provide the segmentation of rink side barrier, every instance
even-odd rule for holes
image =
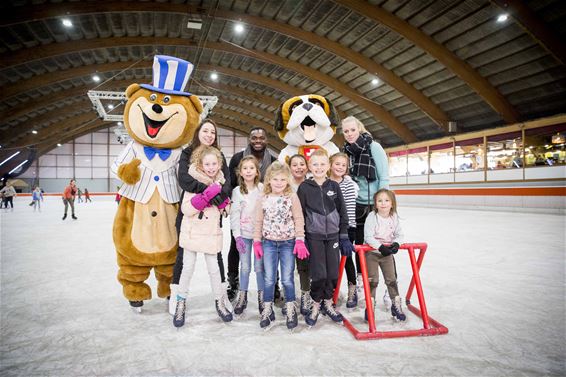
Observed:
[[[419,329],[398,331],[377,331],[376,327],[373,307],[369,283],[365,253],[374,249],[368,245],[355,245],[355,249],[359,256],[364,288],[364,293],[366,300],[366,307],[368,311],[368,319],[369,329],[367,332],[359,331],[344,317],[344,325],[354,336],[358,340],[407,337],[418,336],[430,336],[447,334],[449,329],[429,316],[427,309],[420,277],[420,270],[427,248],[427,243],[406,243],[399,246],[399,250],[407,250],[409,255],[411,265],[413,274],[406,296],[405,302],[408,309],[414,314],[422,319],[423,328]],[[334,304],[336,304],[339,294],[340,285],[343,274],[346,261],[346,257],[342,256],[340,261],[339,274],[333,300]],[[416,287],[419,304],[419,309],[410,303],[411,295]],[[415,250],[419,250],[418,259],[415,255]]]
[[[90,197],[91,196],[116,196],[117,192],[111,193],[113,192],[99,192],[93,193],[89,192]],[[63,195],[62,191],[61,193],[44,193],[43,195],[44,197],[48,196],[53,197],[53,196],[58,197]],[[17,197],[31,197],[33,193],[17,193]],[[81,196],[84,196],[84,192],[83,195]]]

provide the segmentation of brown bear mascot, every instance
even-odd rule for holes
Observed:
[[[143,84],[131,84],[126,91],[127,101],[124,112],[124,124],[132,140],[112,165],[112,170],[124,183],[118,193],[122,196],[114,222],[113,238],[117,253],[118,279],[123,287],[123,293],[133,309],[140,313],[144,301],[152,298],[151,288],[145,282],[153,268],[158,285],[157,296],[164,298],[170,295],[170,283],[176,256],[178,242],[175,224],[180,198],[180,189],[177,178],[177,171],[182,145],[188,143],[198,125],[203,108],[198,97],[183,91],[194,67],[191,63],[174,57],[158,55],[154,58],[153,71],[153,85]]]

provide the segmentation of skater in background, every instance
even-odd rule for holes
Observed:
[[[214,147],[220,151],[220,148],[218,144],[218,129],[215,122],[211,119],[204,119],[197,128],[194,133],[193,138],[189,145],[183,150],[179,161],[178,176],[179,185],[183,191],[181,193],[181,203],[186,192],[197,194],[203,193],[207,186],[201,183],[189,174],[189,165],[190,167],[193,152],[201,145]],[[222,186],[222,191],[213,198],[212,203],[218,206],[228,198],[231,194],[230,175],[224,154],[220,152],[222,157],[222,163],[221,167],[223,175],[226,180]],[[182,268],[183,268],[183,249],[179,246],[177,253],[171,284],[171,297],[175,297]],[[221,248],[217,252],[217,262],[219,267],[222,284],[225,284],[225,271]],[[176,223],[177,234],[179,233],[183,215],[179,207]],[[170,300],[169,311],[172,316],[175,312],[175,300]]]
[[[238,185],[237,169],[241,160],[245,157],[250,155],[255,157],[259,163],[260,179],[262,183],[267,169],[276,158],[267,150],[268,140],[268,136],[266,130],[260,127],[252,127],[249,134],[248,144],[245,149],[233,155],[230,161],[229,169],[231,185],[232,189]],[[230,248],[228,255],[228,270],[227,274],[228,280],[228,285],[227,292],[230,302],[235,298],[239,288],[239,276],[238,272],[239,266],[239,253],[236,246],[234,235],[232,233]],[[277,283],[276,285],[275,296],[276,302],[280,297],[280,291]]]
[[[306,221],[305,227],[307,248],[310,252],[309,265],[311,280],[311,297],[313,302],[310,313],[304,318],[308,326],[315,326],[320,312],[328,316],[335,322],[341,323],[343,319],[342,315],[336,311],[332,299],[338,276],[340,255],[351,256],[354,248],[348,237],[348,218],[344,201],[339,185],[335,181],[328,179],[327,174],[329,170],[329,158],[325,149],[317,149],[310,157],[308,164],[312,178],[304,181],[299,187],[297,194],[301,203],[304,217]]]
[[[264,195],[257,204],[253,242],[254,253],[258,259],[263,258],[265,278],[264,308],[261,315],[260,328],[267,328],[275,319],[273,308],[274,295],[278,266],[281,268],[281,280],[284,290],[286,323],[287,329],[293,329],[298,325],[294,280],[295,256],[301,259],[307,258],[309,254],[304,241],[304,219],[298,196],[293,192],[290,184],[291,178],[290,170],[288,166],[275,161],[268,168],[265,176],[264,189]]]
[[[84,189],[85,203],[90,202],[92,203],[92,200],[90,198],[90,194],[87,188]]]
[[[374,141],[371,135],[366,129],[362,122],[352,115],[342,120],[341,125],[345,140],[343,149],[350,159],[350,175],[359,187],[359,192],[356,201],[356,238],[355,243],[359,245],[363,244],[364,236],[363,232],[365,220],[370,212],[372,211],[374,194],[380,189],[389,187],[389,171],[387,155],[381,145],[376,141]],[[363,285],[359,263],[359,258],[356,253],[357,285],[359,295],[363,290]],[[384,300],[390,299],[384,296]]]
[[[300,288],[301,292],[300,299],[300,313],[304,316],[308,315],[311,307],[310,290],[309,260],[307,258],[303,259],[296,258],[297,271],[299,276]],[[294,192],[296,193],[300,184],[304,181],[308,172],[308,168],[306,159],[303,155],[295,154],[289,158],[288,162],[291,172],[292,177],[291,184]]]
[[[255,257],[252,249],[256,206],[262,195],[263,185],[260,181],[260,175],[259,164],[257,160],[254,156],[249,155],[242,158],[239,164],[236,172],[239,185],[235,187],[232,193],[232,201],[230,217],[232,234],[234,235],[237,249],[240,254],[240,269],[239,290],[237,298],[234,305],[234,313],[238,315],[242,314],[247,306],[247,295],[248,291],[252,257],[254,257],[254,268],[256,279],[258,294],[258,308],[261,315],[263,309],[264,297],[264,271],[262,259]]]
[[[83,202],[82,195],[82,190],[79,188],[77,188],[77,203],[79,203]]]
[[[8,210],[8,204],[10,204],[10,208],[13,209],[13,198],[17,196],[17,194],[12,184],[8,183],[1,191],[0,189],[0,194],[2,194],[3,202],[6,210],[7,208]]]
[[[116,202],[118,206],[119,204],[121,199],[121,195],[119,194],[120,186],[117,186],[117,192],[115,198],[115,202]]]
[[[355,215],[356,205],[356,200],[359,189],[358,185],[352,179],[348,174],[349,168],[349,157],[344,153],[336,153],[330,157],[330,179],[338,183],[340,187],[345,204],[348,217],[348,236],[351,243],[355,242],[356,230],[356,219]],[[346,260],[345,269],[348,282],[348,293],[346,307],[350,309],[355,308],[358,303],[356,284],[356,271],[352,256],[348,256]]]
[[[364,228],[365,242],[375,250],[366,253],[366,258],[371,296],[375,308],[375,294],[379,279],[379,269],[381,269],[389,295],[392,301],[391,308],[391,315],[401,321],[405,321],[406,317],[402,310],[397,280],[394,256],[398,251],[403,235],[397,212],[397,206],[395,194],[391,191],[387,189],[380,189],[374,196],[374,209],[367,217]],[[367,321],[367,307],[368,303],[366,301],[366,307],[365,318]]]
[[[216,255],[223,245],[223,232],[221,228],[222,216],[228,216],[230,199],[226,198],[220,205],[214,205],[213,200],[221,191],[225,178],[221,170],[223,157],[219,150],[210,146],[200,146],[194,151],[188,172],[198,183],[206,186],[202,193],[184,193],[181,209],[183,216],[179,238],[179,246],[183,248],[183,262],[176,299],[176,308],[173,323],[175,327],[182,327],[185,322],[186,302],[191,280],[194,272],[197,254],[204,255],[215,299],[215,305],[217,313],[224,322],[231,322],[232,314],[226,306],[223,297],[225,293],[223,289]]]
[[[75,215],[74,203],[77,191],[76,183],[74,179],[71,179],[69,185],[65,187],[62,198],[64,205],[64,215],[61,220],[66,220],[68,208],[70,205],[71,209],[72,219],[76,220],[77,218]]]
[[[41,202],[43,199],[43,194],[39,186],[36,186],[32,192],[32,202],[34,210],[34,212],[38,211],[41,212]]]

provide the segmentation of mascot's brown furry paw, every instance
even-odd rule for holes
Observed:
[[[325,97],[315,94],[311,94],[291,98],[282,103],[278,110],[274,127],[280,137],[287,145],[279,155],[279,161],[285,163],[288,158],[295,154],[301,154],[308,160],[313,151],[320,148],[325,148],[329,155],[339,152],[339,150],[331,140],[334,135],[337,124],[339,120],[335,109],[331,102]]]
[[[175,223],[180,199],[180,189],[177,179],[177,168],[182,146],[189,141],[198,125],[203,108],[199,98],[183,91],[193,68],[192,63],[169,56],[155,56],[153,85],[143,84],[131,84],[126,91],[127,101],[124,111],[124,124],[132,140],[112,165],[112,170],[124,183],[119,192],[122,196],[114,221],[113,236],[119,269],[117,278],[123,287],[123,294],[135,310],[140,312],[143,301],[152,298],[151,288],[145,282],[153,268],[158,284],[157,293],[160,298],[170,296],[170,286],[178,245]]]
[[[141,171],[139,167],[141,160],[137,159],[133,159],[130,163],[119,165],[117,175],[125,184],[134,184],[140,180],[141,176]]]

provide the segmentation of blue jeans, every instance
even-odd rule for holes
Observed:
[[[252,249],[253,241],[252,239],[243,238],[246,246],[246,252],[243,254],[240,253],[240,290],[247,291],[249,284],[249,277],[251,270],[251,258],[254,254],[254,269],[256,277],[257,287],[258,291],[263,291],[265,288],[264,280],[264,276],[263,259],[257,259]]]
[[[264,253],[263,257],[265,276],[264,302],[273,302],[274,296],[274,292],[277,276],[277,270],[280,261],[281,269],[281,280],[284,290],[286,302],[295,301],[294,271],[295,267],[295,257],[293,254],[295,240],[278,241],[263,240],[263,249]]]

